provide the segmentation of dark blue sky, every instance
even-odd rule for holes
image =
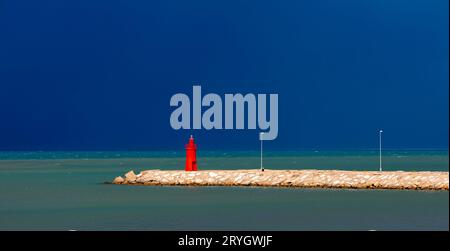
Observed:
[[[182,149],[191,131],[173,131],[170,125],[169,97],[178,92],[191,93],[193,84],[201,84],[204,93],[279,93],[279,132],[277,140],[267,143],[268,149],[295,148],[376,148],[378,138],[377,129],[384,128],[384,146],[394,148],[448,148],[449,121],[448,116],[449,81],[448,0],[396,1],[386,0],[242,1],[116,1],[112,0],[40,1],[0,0],[0,150],[23,149]],[[258,132],[254,130],[212,131],[194,131],[200,149],[258,149]]]

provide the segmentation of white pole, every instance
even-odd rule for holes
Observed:
[[[261,166],[260,167],[261,171],[264,171],[263,162],[263,141],[262,137],[264,133],[262,131],[260,134],[261,147],[260,154],[260,162]]]
[[[382,135],[383,131],[381,129],[379,132],[379,170],[381,173],[382,169]]]

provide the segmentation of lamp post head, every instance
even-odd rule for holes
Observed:
[[[379,133],[383,133],[383,130],[379,130]]]
[[[263,139],[263,135],[266,134],[264,132],[260,132],[259,134],[259,138],[262,142]]]

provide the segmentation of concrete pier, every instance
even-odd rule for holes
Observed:
[[[124,177],[116,177],[112,183],[115,184],[138,185],[163,186],[247,186],[280,187],[319,188],[337,188],[360,189],[403,189],[426,190],[449,190],[449,172],[420,172],[386,171],[381,172],[373,171],[351,171],[329,170],[266,170],[263,172],[256,169],[250,170],[209,170],[188,172],[184,171],[178,171],[146,170],[136,175],[133,171],[126,173]]]

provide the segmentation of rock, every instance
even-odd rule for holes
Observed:
[[[386,171],[381,174],[379,172],[363,171],[343,171],[331,170],[327,171],[311,170],[276,170],[268,171],[263,173],[258,170],[215,170],[209,171],[187,172],[182,170],[174,171],[148,170],[142,172],[137,176],[132,170],[126,174],[124,178],[118,177],[111,183],[119,184],[168,185],[207,185],[230,186],[234,185],[245,186],[251,185],[258,186],[313,187],[335,188],[396,189],[428,189],[433,190],[437,189],[448,190],[448,172],[390,172]]]
[[[133,170],[129,171],[129,172],[125,174],[125,180],[129,182],[135,181],[137,177]]]
[[[124,180],[121,176],[119,176],[117,177],[113,180],[114,185],[115,184],[120,184],[124,182]]]

